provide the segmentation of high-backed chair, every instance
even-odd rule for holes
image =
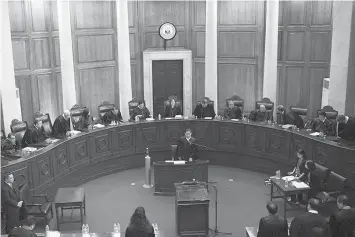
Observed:
[[[208,97],[204,97],[202,100],[198,101],[197,100],[197,105],[202,105],[202,101],[205,99],[207,99],[208,103],[207,101],[208,105],[209,105],[213,107],[214,107],[214,101],[213,101]]]
[[[16,139],[16,143],[17,141],[21,146],[23,138],[25,133],[28,128],[27,122],[25,121],[20,121],[17,119],[13,119],[10,126],[11,132],[15,135]]]
[[[290,106],[290,111],[295,114],[300,116],[303,120],[304,124],[307,122],[307,118],[308,108],[302,108],[294,106]]]
[[[133,112],[136,107],[138,107],[139,100],[132,99],[132,100],[128,102],[129,110],[130,118],[133,114]]]
[[[49,113],[45,114],[40,111],[35,113],[35,121],[42,121],[42,125],[44,129],[44,131],[47,136],[51,136],[52,134],[52,124]]]
[[[260,105],[264,105],[266,109],[266,112],[270,114],[270,117],[272,121],[273,119],[274,104],[275,103],[270,100],[270,99],[266,97],[261,100],[256,102],[255,110],[256,109],[257,111],[260,107]]]
[[[168,97],[168,100],[165,100],[164,103],[164,115],[167,108],[170,104],[170,101],[173,100],[175,101],[175,106],[181,108],[182,111],[182,101],[177,99],[179,98],[178,97],[174,95],[172,95]]]
[[[336,119],[336,118],[338,115],[338,111],[334,110],[333,107],[328,105],[329,106],[324,106],[322,110],[318,110],[317,113],[318,116],[319,112],[323,110],[326,114],[326,118],[330,120],[334,123]]]
[[[78,122],[83,116],[83,113],[86,108],[85,106],[77,105],[78,104],[74,105],[70,110],[70,113],[72,121],[72,123],[74,127],[75,130],[75,126]]]
[[[232,101],[234,104],[234,106],[239,107],[242,113],[243,113],[244,107],[244,100],[238,96],[237,95],[233,95],[233,96],[227,99],[226,100],[226,107],[228,107],[230,101]]]
[[[113,111],[115,106],[114,104],[107,102],[109,101],[106,101],[102,102],[98,107],[99,115],[101,122],[103,117],[107,112]]]

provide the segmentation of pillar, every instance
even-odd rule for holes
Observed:
[[[12,131],[10,129],[11,121],[14,119],[22,120],[21,106],[18,92],[16,86],[15,79],[14,66],[12,46],[11,35],[10,20],[9,13],[8,2],[8,0],[0,1],[0,7],[1,17],[0,30],[1,34],[0,41],[0,69],[1,87],[0,85],[2,103],[4,128],[0,128],[5,130],[6,134]]]
[[[278,42],[278,29],[279,7],[279,0],[267,0],[266,5],[266,15],[265,38],[264,64],[263,81],[263,97],[267,97],[276,104],[277,102],[277,64]]]
[[[130,56],[129,28],[128,17],[128,4],[127,0],[116,0],[117,28],[117,39],[118,61],[119,78],[120,108],[122,116],[125,120],[130,118],[129,113],[129,109],[128,102],[131,101],[132,97],[131,71]]]
[[[57,0],[58,18],[59,33],[60,49],[61,71],[62,82],[63,104],[63,109],[70,109],[73,105],[77,104],[76,88],[75,81],[75,76],[73,52],[72,33],[71,27],[70,6],[70,0]]]
[[[218,110],[218,92],[217,57],[217,27],[218,17],[217,19],[218,4],[217,0],[207,0],[206,3],[206,24],[205,55],[205,96],[209,98],[214,101],[214,108],[217,114]]]
[[[354,111],[355,109],[355,99],[354,95],[355,87],[355,73],[354,69],[355,53],[355,33],[354,2],[350,1],[334,1],[333,4],[332,39],[331,55],[330,70],[329,97],[329,105],[331,106],[341,114],[346,114],[351,116],[355,115]]]

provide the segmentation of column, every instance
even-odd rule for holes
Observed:
[[[120,108],[124,120],[125,120],[130,118],[129,113],[129,108],[128,103],[132,98],[131,70],[130,57],[129,27],[128,18],[128,5],[127,0],[116,0],[117,28],[117,39],[118,61],[119,78]]]
[[[205,51],[205,96],[209,98],[214,101],[214,108],[217,114],[218,112],[218,92],[217,57],[217,24],[218,20],[217,18],[218,4],[217,0],[206,0],[206,28]]]
[[[279,0],[267,0],[266,5],[266,15],[265,38],[264,64],[263,85],[263,97],[267,97],[276,104],[277,102],[277,64],[278,42],[278,29],[279,7]]]
[[[341,114],[354,115],[354,106],[355,102],[354,93],[355,89],[353,80],[355,76],[354,67],[355,34],[354,3],[351,1],[333,1],[333,20],[331,56],[329,92],[329,105],[331,106]]]
[[[10,129],[11,122],[13,119],[17,119],[21,120],[22,118],[20,101],[15,82],[14,64],[12,47],[11,34],[10,22],[9,13],[8,2],[9,1],[5,0],[0,2],[1,21],[0,26],[1,37],[0,38],[0,55],[1,60],[0,63],[0,67],[1,87],[0,85],[2,103],[4,124],[4,129],[6,134],[12,131]]]
[[[63,110],[70,109],[73,105],[77,104],[76,92],[75,75],[72,37],[70,10],[70,0],[57,0],[58,18],[59,33],[60,49],[61,71],[62,82],[63,104]]]

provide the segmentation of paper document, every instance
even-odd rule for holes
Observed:
[[[212,117],[206,117],[203,119],[212,119]]]
[[[48,236],[51,237],[60,237],[61,235],[59,231],[48,231]]]
[[[295,179],[297,177],[291,176],[286,176],[282,177],[283,180],[288,179],[286,180],[291,181]]]
[[[304,182],[292,181],[291,184],[296,188],[309,188],[309,186],[305,183]]]
[[[294,126],[295,125],[285,124],[287,125],[282,125],[283,130],[284,129],[288,129]]]
[[[181,165],[185,164],[185,161],[174,161],[172,162],[176,165]]]
[[[230,119],[233,121],[237,121],[238,123],[239,119]]]
[[[315,132],[308,135],[315,136],[319,136],[319,132]]]
[[[174,163],[174,161],[172,160],[165,160],[166,163]]]

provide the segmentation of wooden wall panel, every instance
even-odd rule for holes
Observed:
[[[286,107],[293,106],[308,108],[308,116],[312,117],[316,116],[316,111],[320,108],[321,104],[322,82],[324,77],[329,77],[329,70],[331,46],[332,28],[332,1],[281,1],[280,5],[278,55],[278,86],[278,96],[277,103],[282,104]]]
[[[248,112],[254,109],[255,101],[261,98],[262,91],[262,87],[264,43],[264,11],[265,3],[261,1],[220,1],[218,4],[218,113],[222,114],[225,107],[226,99],[235,94],[243,98],[245,102],[245,111]]]
[[[103,61],[111,61],[115,59],[115,55],[114,48],[113,44],[115,43],[112,35],[92,35],[88,36],[77,36],[78,60],[79,63],[83,63]]]
[[[114,7],[113,2],[109,1],[78,1],[74,4],[75,6],[74,11],[75,25],[75,29],[112,29],[114,26],[114,21],[115,17],[113,17],[114,13]]]
[[[56,2],[40,0],[41,1],[9,1],[9,8],[13,50],[16,84],[19,89],[22,117],[16,119],[21,119],[27,121],[30,126],[33,122],[34,113],[40,110],[51,115],[52,120],[63,111],[60,111],[62,102],[59,97],[61,93],[61,82],[57,83],[57,78],[55,74],[60,72],[59,61],[59,47],[54,47],[55,43],[52,37],[58,37],[57,26],[57,19],[53,22],[54,15],[57,18],[57,10],[52,6],[56,6]],[[53,52],[58,53],[58,57],[54,56]]]

